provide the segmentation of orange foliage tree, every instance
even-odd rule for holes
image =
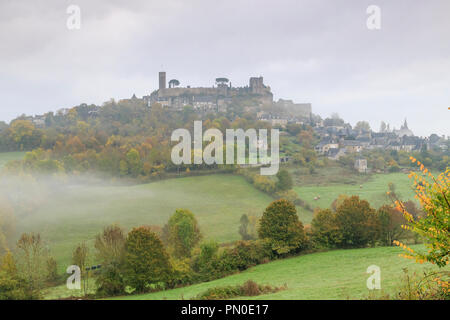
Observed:
[[[425,166],[421,162],[410,156],[411,161],[419,167],[420,173],[411,172],[409,177],[414,179],[415,191],[415,197],[420,203],[426,216],[415,218],[406,208],[404,204],[394,196],[394,201],[396,208],[402,212],[408,223],[402,226],[403,228],[419,234],[424,241],[427,248],[427,252],[423,253],[415,251],[406,245],[396,240],[393,243],[405,249],[406,254],[402,254],[403,258],[414,259],[419,263],[429,262],[438,266],[441,268],[449,264],[450,242],[450,237],[449,233],[450,225],[450,202],[449,204],[450,194],[449,188],[450,182],[450,169],[448,166],[445,172],[441,173],[438,177],[434,177]],[[439,281],[448,292],[449,288],[449,281]]]

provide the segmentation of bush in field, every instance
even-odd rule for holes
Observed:
[[[299,198],[297,194],[294,190],[290,189],[291,190],[280,191],[275,194],[275,196],[279,199],[285,199],[295,204],[299,203],[297,204],[304,206],[304,202]]]
[[[292,178],[288,171],[284,169],[283,169],[279,171],[278,172],[276,176],[277,176],[278,180],[276,184],[276,186],[277,190],[282,191],[286,191],[292,189],[293,183]]]
[[[306,244],[306,237],[302,223],[299,220],[297,214],[296,209],[294,204],[284,199],[280,199],[273,202],[266,208],[260,221],[260,226],[258,230],[259,239],[267,239],[272,245],[272,249],[278,254],[284,254],[304,248]]]
[[[242,271],[248,269],[248,268],[262,263],[271,259],[272,257],[271,243],[263,240],[257,240],[255,241],[239,241],[231,248],[226,248],[219,256],[217,267],[222,274],[229,274],[238,271]]]
[[[379,222],[377,218],[376,211],[372,208],[368,202],[364,200],[360,200],[358,196],[353,196],[344,200],[341,205],[337,208],[335,217],[338,230],[339,241],[338,246],[343,247],[364,247],[370,244],[374,244],[379,236]]]
[[[126,278],[127,282],[131,287],[135,288],[137,292],[143,292],[149,289],[153,285],[165,284],[169,278],[171,272],[171,268],[168,256],[160,239],[152,232],[147,228],[143,227],[133,228],[133,229],[128,235],[126,241],[126,253],[125,257],[126,273]]]
[[[199,253],[193,257],[193,270],[203,276],[201,277],[210,280],[218,277],[218,253],[219,247],[216,242],[211,241],[207,242],[201,244]]]
[[[100,296],[113,296],[125,293],[124,265],[125,261],[125,242],[126,240],[124,231],[117,225],[113,225],[104,228],[103,232],[97,236],[95,241],[96,257],[102,266],[96,280],[97,286],[97,294]]]
[[[260,285],[255,282],[251,280],[247,280],[243,285],[239,285],[218,287],[213,287],[198,295],[195,299],[204,300],[231,299],[231,298],[243,296],[257,296],[259,295],[273,293],[286,289],[286,285],[279,287],[273,287],[269,285]]]
[[[55,283],[58,279],[57,267],[57,263],[55,259],[53,257],[49,257],[46,262],[47,276],[46,281],[50,283]]]
[[[187,285],[195,282],[196,278],[194,273],[191,267],[190,262],[191,262],[189,258],[183,259],[171,259],[170,261],[172,268],[172,272],[169,279],[168,284],[171,289],[177,286]]]
[[[276,183],[272,180],[266,176],[256,175],[255,175],[252,180],[254,186],[258,189],[269,194],[273,194],[276,190]]]
[[[314,214],[311,224],[311,239],[315,247],[320,248],[332,248],[336,246],[339,241],[339,230],[337,226],[335,214],[329,209],[317,209]]]
[[[199,242],[202,236],[196,219],[193,213],[185,209],[178,209],[170,218],[165,229],[167,233],[167,246],[176,258],[191,257],[191,251]]]

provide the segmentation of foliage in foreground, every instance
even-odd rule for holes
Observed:
[[[409,177],[414,178],[414,183],[416,187],[416,197],[419,201],[427,216],[417,220],[398,199],[395,199],[395,203],[398,209],[402,211],[408,223],[404,228],[411,230],[421,236],[425,241],[429,251],[425,253],[414,252],[412,249],[397,241],[396,244],[409,251],[403,257],[414,259],[418,262],[422,263],[427,261],[442,267],[449,264],[450,254],[450,205],[449,201],[450,197],[450,167],[436,178],[426,169],[422,163],[411,157],[411,162],[416,162],[420,169],[422,176],[412,171]],[[426,177],[427,175],[432,180],[431,184]]]

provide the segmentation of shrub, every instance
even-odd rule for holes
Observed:
[[[255,187],[256,188],[260,190],[269,194],[273,194],[276,190],[276,183],[268,177],[259,175],[254,175],[252,182]]]
[[[216,300],[229,299],[241,296],[256,296],[264,294],[273,293],[286,289],[286,285],[279,287],[273,287],[269,285],[260,285],[250,279],[242,285],[215,287],[209,289],[202,293],[197,295],[195,299],[202,300]]]
[[[222,274],[227,274],[248,269],[250,267],[261,263],[272,257],[271,247],[267,245],[269,242],[261,241],[238,241],[233,248],[224,249],[218,260],[218,268]]]
[[[55,259],[51,257],[49,257],[46,262],[47,272],[47,276],[46,281],[50,283],[54,283],[58,280],[57,267],[57,263]]]
[[[181,260],[173,259],[170,260],[172,268],[172,272],[169,281],[169,287],[173,288],[177,286],[187,285],[195,281],[195,276],[193,271],[190,265],[190,259],[186,258]]]
[[[199,254],[195,255],[192,260],[193,260],[193,268],[195,272],[197,272],[202,280],[207,281],[219,277],[218,270],[218,250],[219,248],[216,242],[211,241],[200,244],[200,250]]]
[[[278,180],[276,184],[276,189],[282,191],[286,191],[292,189],[293,183],[292,178],[288,171],[284,169],[283,169],[279,171],[278,172],[276,176],[277,176]]]
[[[0,264],[0,300],[18,300],[33,299],[38,298],[32,294],[30,296],[31,291],[27,290],[27,285],[24,279],[20,277],[17,268],[16,263],[11,252],[7,251],[7,252],[3,257]]]

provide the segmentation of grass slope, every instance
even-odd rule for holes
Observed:
[[[120,297],[116,299],[134,299],[138,300],[151,299],[190,299],[209,288],[214,287],[241,284],[250,279],[258,283],[276,286],[287,284],[287,289],[276,293],[252,297],[246,297],[246,299],[356,299],[368,297],[369,291],[366,286],[366,281],[370,275],[365,272],[370,265],[378,265],[381,270],[381,286],[383,292],[390,293],[398,286],[403,274],[402,268],[407,267],[410,273],[428,268],[398,256],[402,249],[394,247],[373,248],[341,250],[309,254],[297,257],[276,261],[251,268],[243,272],[225,278],[181,288],[142,295]],[[412,247],[416,250],[424,247],[417,245]]]
[[[386,193],[388,190],[388,184],[392,182],[396,187],[397,193],[403,200],[413,199],[414,195],[413,191],[411,189],[412,182],[405,173],[392,173],[390,174],[377,174],[370,177],[367,181],[360,184],[332,184],[325,186],[304,186],[298,185],[293,188],[299,196],[299,197],[308,203],[313,207],[329,208],[332,203],[340,194],[353,195],[358,195],[363,199],[368,200],[372,207],[376,208],[387,202],[386,197]],[[320,196],[320,200],[314,200],[316,196]]]
[[[205,238],[211,238],[220,242],[236,240],[240,238],[238,231],[240,216],[245,213],[261,214],[265,208],[274,199],[256,189],[239,176],[227,175],[212,175],[165,180],[144,185],[126,186],[86,186],[55,195],[30,216],[25,219],[19,220],[17,227],[19,231],[40,232],[49,245],[52,254],[58,261],[59,268],[62,272],[70,263],[72,252],[77,243],[89,240],[91,245],[96,235],[107,225],[117,223],[129,230],[131,227],[143,225],[162,225],[166,223],[169,217],[178,208],[186,208],[190,210],[196,215]]]

